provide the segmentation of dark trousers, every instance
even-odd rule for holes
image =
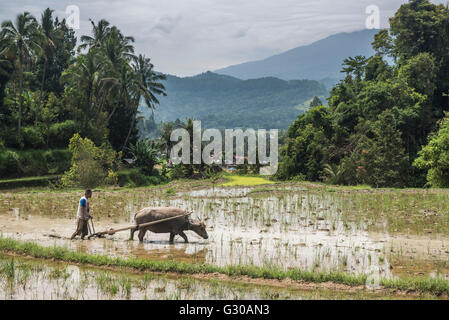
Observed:
[[[71,238],[72,239],[74,239],[76,236],[81,234],[81,238],[83,239],[87,234],[88,236],[88,220],[86,220],[78,218],[77,221],[77,228],[76,230],[73,234]]]

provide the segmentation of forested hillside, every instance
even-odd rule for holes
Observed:
[[[325,86],[316,81],[302,80],[286,81],[271,77],[243,81],[234,77],[219,75],[211,72],[207,72],[196,76],[182,78],[168,75],[163,83],[166,89],[167,96],[159,98],[160,104],[155,115],[155,121],[173,121],[178,118],[184,120],[191,117],[201,120],[204,127],[223,128],[245,127],[260,128],[286,128],[295,119],[298,114],[303,112],[308,108],[310,100],[317,96],[323,100],[328,95]],[[147,111],[146,115],[147,119],[149,115]]]
[[[62,173],[70,167],[69,140],[74,137],[73,143],[83,141],[95,151],[91,162],[103,158],[104,162],[96,168],[104,171],[112,160],[104,158],[119,151],[128,152],[127,148],[137,140],[136,118],[139,104],[153,110],[158,103],[157,96],[165,94],[161,82],[165,76],[155,72],[149,58],[134,52],[134,38],[123,34],[119,29],[105,20],[91,21],[92,33],[76,38],[73,30],[67,27],[65,20],[61,21],[47,8],[38,19],[26,11],[11,20],[2,21],[0,33],[0,178]],[[81,167],[72,167],[74,177]],[[102,148],[94,150],[92,142]],[[80,154],[81,159],[87,159],[85,154]],[[74,51],[78,40],[78,52]],[[81,140],[79,134],[89,140]]]
[[[393,186],[397,187],[430,185],[449,187],[449,145],[448,120],[443,120],[448,109],[447,94],[449,90],[449,10],[446,6],[433,4],[426,0],[414,0],[403,5],[390,20],[390,30],[382,30],[374,37],[373,48],[376,53],[370,57],[356,56],[345,60],[343,70],[346,74],[346,78],[332,89],[328,106],[318,106],[299,116],[288,130],[288,141],[281,151],[282,159],[278,175],[282,179],[294,178],[312,180],[324,180],[339,184],[367,184],[377,187]],[[394,60],[396,64],[389,66],[386,59]]]

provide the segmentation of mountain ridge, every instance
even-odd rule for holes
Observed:
[[[166,89],[167,96],[158,97],[160,103],[155,112],[155,121],[160,122],[173,121],[177,119],[185,120],[190,117],[203,121],[203,128],[230,128],[237,127],[260,128],[286,128],[301,113],[307,109],[309,100],[317,96],[324,100],[328,92],[324,85],[314,80],[284,80],[273,77],[243,80],[230,76],[217,74],[210,71],[198,75],[187,77],[182,77],[167,75],[167,79],[163,83]],[[140,110],[147,120],[152,113],[141,106]]]
[[[208,71],[197,75],[184,77],[169,75],[164,83],[168,96],[159,98],[160,104],[155,113],[155,121],[173,121],[190,117],[203,121],[203,127],[208,128],[256,127],[263,128],[287,128],[297,115],[307,110],[309,101],[317,95],[324,103],[330,90],[344,75],[340,72],[345,58],[358,55],[370,56],[374,54],[371,44],[378,30],[363,30],[359,31],[335,34],[307,45],[294,48],[282,53],[260,60],[227,67],[214,72]],[[145,117],[149,117],[150,113],[146,110]]]
[[[353,32],[345,32],[332,35],[304,46],[300,46],[266,58],[261,60],[250,61],[214,70],[215,73],[232,76],[244,80],[255,78],[260,78],[266,76],[273,76],[283,80],[306,79],[321,81],[327,79],[331,79],[330,83],[335,82],[343,77],[340,71],[343,60],[351,56],[361,55],[370,56],[374,54],[371,44],[374,39],[374,35],[380,30],[374,30],[367,29]]]

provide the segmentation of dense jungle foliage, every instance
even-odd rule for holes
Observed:
[[[391,29],[378,31],[372,44],[376,54],[370,57],[359,56],[347,58],[344,62],[342,71],[347,76],[332,89],[328,102],[329,106],[318,106],[299,116],[288,130],[286,143],[281,152],[282,159],[278,173],[280,179],[290,179],[323,180],[338,184],[368,184],[375,187],[436,186],[449,186],[449,155],[448,148],[449,135],[445,118],[448,108],[449,78],[449,9],[443,5],[435,5],[426,0],[413,0],[403,5],[390,20]]]

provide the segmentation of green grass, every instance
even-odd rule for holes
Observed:
[[[168,188],[165,193],[167,194],[165,195],[171,196],[175,196],[176,194],[175,190],[172,188]]]
[[[45,179],[57,178],[61,176],[58,175],[50,175],[46,176],[28,177],[9,179],[0,180],[0,184],[3,183],[16,182],[29,181],[33,181]]]
[[[273,187],[261,187],[259,188],[255,188],[247,193],[248,196],[251,195],[258,193],[261,193],[274,192],[279,190]]]
[[[60,175],[50,175],[46,176],[26,177],[22,178],[10,179],[0,180],[0,189],[10,189],[30,187],[39,187],[48,186],[51,182],[55,182],[60,179]]]
[[[360,285],[365,283],[366,276],[355,276],[337,272],[325,273],[320,273],[305,271],[298,269],[293,269],[286,271],[271,266],[263,267],[240,265],[227,266],[223,267],[207,264],[199,264],[175,261],[160,261],[144,259],[132,258],[111,257],[103,255],[96,255],[73,251],[63,247],[44,247],[32,242],[24,242],[8,238],[0,238],[0,252],[13,252],[17,254],[47,259],[99,266],[103,266],[123,268],[130,268],[142,271],[167,272],[172,272],[184,274],[202,274],[219,273],[231,276],[248,276],[252,278],[279,279],[278,280],[289,278],[293,280],[300,280],[312,282],[330,282],[340,283],[348,285]]]
[[[32,256],[32,257],[90,265],[123,268],[129,268],[141,271],[166,272],[185,274],[205,274],[218,273],[230,276],[246,276],[253,278],[273,279],[282,280],[288,278],[294,280],[318,283],[329,282],[343,284],[350,286],[361,286],[366,284],[367,275],[356,275],[339,272],[314,272],[301,270],[297,268],[286,270],[271,266],[258,267],[249,265],[218,266],[207,264],[198,264],[175,261],[162,261],[134,258],[111,257],[103,255],[94,255],[70,250],[63,247],[46,247],[30,242],[24,242],[8,238],[0,238],[0,252],[13,252],[20,255]],[[449,282],[441,278],[426,277],[428,278],[409,278],[381,279],[380,284],[385,288],[423,293],[429,293],[437,295],[449,294]]]
[[[228,175],[227,175],[223,177],[231,181],[222,184],[222,186],[253,186],[258,185],[275,184],[276,182],[271,181],[261,177],[251,176]]]
[[[325,185],[327,186],[324,191],[328,192],[332,192],[343,191],[343,190],[347,191],[351,191],[370,190],[374,190],[371,186],[367,185],[360,185],[350,186],[346,186],[340,185],[342,186],[330,185]]]

